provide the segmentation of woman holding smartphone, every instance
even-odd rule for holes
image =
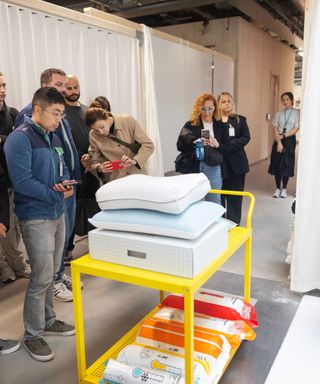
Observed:
[[[190,172],[202,172],[208,177],[212,189],[222,189],[222,175],[224,174],[223,153],[226,153],[228,149],[228,136],[217,123],[217,102],[214,96],[208,93],[204,93],[197,97],[193,106],[190,120],[186,122],[179,135],[177,142],[177,150],[189,156],[192,164]],[[202,141],[203,145],[203,159],[197,160],[195,153],[196,146],[199,144],[198,138]],[[207,194],[206,200],[221,204],[221,196],[216,194]]]
[[[151,140],[132,116],[112,114],[101,108],[96,108],[94,103],[89,106],[85,116],[85,122],[90,129],[89,136],[89,157],[88,162],[90,171],[98,177],[109,174],[109,181],[132,174],[142,173],[146,173],[145,163],[154,151],[154,146]]]
[[[218,104],[220,113],[219,122],[223,130],[229,135],[229,149],[228,153],[225,157],[225,165],[227,171],[223,180],[223,185],[222,190],[243,191],[245,184],[245,176],[249,169],[248,159],[244,148],[250,140],[250,134],[246,119],[244,116],[233,113],[233,100],[231,94],[227,92],[222,92],[218,97]],[[227,195],[223,195],[223,203],[227,208],[226,217],[240,225],[242,204],[242,196]]]

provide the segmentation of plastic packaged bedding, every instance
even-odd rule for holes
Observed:
[[[185,371],[185,363],[184,356],[171,352],[155,348],[148,347],[134,343],[134,344],[129,345],[122,350],[118,356],[117,360],[126,364],[150,369],[154,369],[167,372],[181,377],[183,379],[178,383],[180,384],[184,383]],[[209,369],[206,363],[196,359],[194,361],[194,384],[210,384],[211,382],[209,375]]]
[[[254,307],[249,303],[245,303],[241,298],[222,296],[214,292],[214,291],[202,288],[194,296],[194,311],[208,316],[231,320],[243,320],[252,328],[258,327],[258,323],[256,313]],[[162,303],[165,306],[172,307],[178,309],[184,309],[184,297],[179,294],[171,294],[165,298]]]
[[[236,336],[241,340],[254,340],[256,336],[255,332],[251,328],[247,323],[242,320],[230,320],[222,319],[201,314],[195,314],[194,319],[194,325],[199,329],[209,329],[218,333],[225,335],[230,342],[230,336]],[[182,310],[170,307],[162,307],[158,312],[153,315],[153,318],[158,319],[176,322],[180,324],[184,324],[184,311]]]
[[[209,376],[212,383],[216,383],[223,372],[226,365],[231,357],[231,347],[229,342],[225,336],[216,334],[212,331],[208,330],[204,332],[194,329],[194,358],[199,360],[205,363],[209,370]],[[135,342],[149,347],[156,348],[175,353],[185,357],[184,340],[184,326],[181,324],[167,322],[151,318],[143,321]]]

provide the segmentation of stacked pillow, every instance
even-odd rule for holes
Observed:
[[[210,182],[203,173],[191,174],[167,177],[155,177],[144,175],[131,175],[124,178],[118,179],[104,185],[96,193],[97,202],[102,211],[89,220],[92,225],[100,229],[145,233],[187,239],[194,239],[199,237],[210,225],[219,220],[226,210],[222,206],[211,202],[201,201],[210,189]]]

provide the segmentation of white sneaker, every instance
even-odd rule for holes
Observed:
[[[72,291],[72,280],[70,276],[66,274],[63,274],[62,279],[63,284],[66,286],[69,291]],[[80,281],[80,286],[82,290],[83,287],[83,282]]]
[[[56,283],[54,286],[54,297],[57,301],[64,302],[68,302],[73,301],[73,297],[72,293],[66,286],[63,282],[59,283]]]
[[[287,198],[288,194],[287,196],[287,189],[284,188],[284,190],[283,188],[280,194],[280,197],[283,198]]]
[[[273,195],[274,198],[279,198],[280,196],[281,191],[279,190],[281,189],[277,188],[276,189]]]

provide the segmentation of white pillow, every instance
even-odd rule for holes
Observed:
[[[159,211],[168,213],[177,214],[182,212],[191,204],[202,199],[207,193],[211,189],[209,179],[202,173],[197,173],[184,175],[165,177],[156,177],[138,174],[124,177],[110,182],[102,186],[96,193],[96,200],[101,210],[114,209],[139,208]]]
[[[215,203],[206,201],[200,201],[193,204],[181,213],[176,215],[149,210],[137,209],[127,209],[102,211],[93,216],[89,221],[94,226],[100,229],[104,229],[131,232],[136,232],[188,239],[194,239],[201,235],[209,226],[219,219],[225,213],[225,208]]]

